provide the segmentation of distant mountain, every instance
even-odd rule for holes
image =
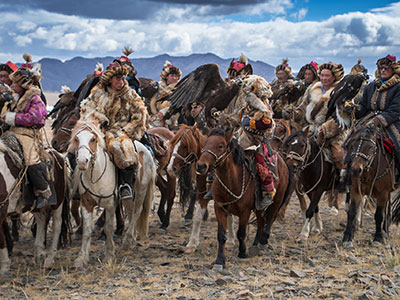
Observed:
[[[68,85],[73,91],[77,88],[84,77],[93,72],[97,63],[100,62],[106,67],[114,58],[110,57],[88,58],[77,57],[63,62],[57,59],[53,59],[45,58],[39,61],[42,65],[42,71],[43,77],[41,83],[45,91],[60,91],[61,85]],[[150,58],[132,58],[133,63],[138,72],[138,77],[144,77],[153,79],[159,82],[161,70],[166,60],[177,66],[181,69],[184,76],[194,70],[201,65],[210,63],[214,63],[219,66],[222,78],[226,77],[226,70],[228,67],[231,59],[223,59],[211,53],[205,54],[194,54],[187,56],[170,56],[166,54],[161,55]],[[263,77],[270,82],[275,77],[274,72],[274,67],[266,63],[259,61],[255,61],[248,59],[252,65],[254,73]]]

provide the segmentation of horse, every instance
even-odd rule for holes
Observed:
[[[385,136],[384,131],[378,127],[374,128],[362,127],[356,128],[348,137],[345,143],[346,156],[345,160],[351,173],[350,202],[350,206],[347,215],[347,223],[343,238],[343,246],[346,248],[352,248],[355,229],[361,215],[363,195],[376,200],[375,221],[376,228],[373,241],[373,245],[379,245],[379,243],[385,243],[389,233],[390,217],[390,193],[395,190],[394,181],[395,161],[393,145]]]
[[[174,174],[175,176],[179,176],[188,168],[194,168],[197,161],[201,154],[201,150],[204,144],[206,138],[197,127],[196,125],[192,126],[181,124],[175,135],[171,140],[169,145],[172,153],[168,168],[168,172]],[[191,236],[185,250],[186,253],[191,253],[195,251],[199,244],[200,231],[202,222],[205,217],[209,200],[204,200],[203,197],[206,192],[206,176],[197,173],[196,178],[197,191],[196,200],[196,207],[193,220]],[[228,235],[227,244],[234,245],[235,239],[233,231],[233,220],[231,215],[228,215]]]
[[[233,130],[230,129],[225,132],[219,129],[214,129],[210,133],[204,143],[201,156],[196,164],[196,171],[204,176],[212,165],[215,169],[215,176],[212,185],[212,191],[215,204],[214,208],[218,223],[218,252],[216,260],[214,264],[214,269],[219,270],[223,268],[226,262],[225,249],[227,222],[227,216],[230,213],[239,217],[239,225],[237,233],[237,238],[239,241],[239,257],[244,258],[248,257],[246,250],[246,232],[249,219],[251,212],[255,211],[257,222],[257,233],[249,254],[257,255],[259,248],[259,244],[266,245],[268,241],[272,225],[276,218],[280,207],[287,201],[290,188],[290,175],[286,163],[279,154],[276,154],[277,173],[279,180],[275,180],[276,193],[272,203],[265,212],[261,211],[255,209],[256,180],[246,165],[246,159],[244,151],[233,137]]]
[[[39,210],[31,207],[32,204],[24,204],[22,200],[23,194],[21,186],[26,170],[22,162],[5,141],[5,134],[0,141],[0,184],[0,215],[0,224],[4,222],[7,214],[20,214],[25,211],[32,210],[37,226],[34,247],[34,257],[36,263],[40,263],[42,257],[45,257],[44,264],[44,268],[51,268],[54,264],[54,260],[59,244],[65,246],[69,241],[70,226],[69,217],[69,201],[68,169],[62,156],[54,150],[47,150],[52,157],[53,165],[53,182],[55,189],[57,201],[56,205],[47,205]],[[7,273],[10,266],[7,250],[4,246],[4,235],[0,230],[0,273]],[[53,239],[48,254],[46,255],[44,245],[47,225],[51,214],[53,218]]]
[[[320,148],[314,138],[308,138],[309,127],[308,129],[298,131],[290,136],[285,140],[283,149],[286,154],[287,163],[298,178],[298,183],[300,183],[305,191],[301,194],[307,194],[310,200],[310,203],[306,211],[306,215],[305,222],[301,231],[298,241],[303,241],[308,239],[310,232],[310,225],[312,217],[315,215],[315,227],[312,229],[319,233],[323,230],[322,219],[320,218],[318,205],[323,192],[332,190],[335,186],[335,182],[338,178],[334,165],[325,158],[322,147]]]
[[[295,123],[285,119],[274,119],[275,126],[274,127],[272,133],[268,136],[268,140],[272,149],[281,153],[285,158],[285,154],[282,150],[285,138],[286,138],[296,131],[300,130],[299,126]],[[295,191],[299,200],[300,208],[303,215],[305,214],[307,207],[306,201],[304,195],[297,190],[299,189],[295,189]],[[288,205],[290,201],[290,196],[289,200],[281,209],[278,216],[281,221],[284,219],[285,213]],[[298,181],[298,177],[294,177],[294,180]]]

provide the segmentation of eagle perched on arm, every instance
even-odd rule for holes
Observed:
[[[206,64],[199,67],[184,77],[176,86],[172,94],[160,100],[168,100],[170,103],[170,107],[164,118],[165,119],[182,110],[189,111],[193,103],[199,103],[204,105],[206,121],[209,122],[211,115],[211,109],[215,108],[220,111],[226,108],[234,97],[238,94],[243,83],[243,81],[239,78],[227,81],[223,80],[220,74],[218,66],[215,64]]]

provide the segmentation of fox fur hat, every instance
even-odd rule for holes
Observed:
[[[23,57],[26,62],[19,68],[14,72],[10,74],[9,78],[14,82],[15,82],[19,85],[24,89],[29,89],[33,84],[41,88],[40,84],[41,74],[41,64],[37,63],[31,64],[32,60],[30,54],[24,54]]]
[[[386,57],[379,59],[378,60],[376,64],[377,66],[376,76],[374,77],[380,77],[379,68],[381,65],[385,65],[389,66],[393,69],[394,73],[400,76],[400,61],[399,63],[396,59],[396,56],[388,55]]]
[[[276,76],[278,72],[282,70],[283,71],[287,73],[289,79],[291,79],[293,78],[293,74],[292,73],[291,68],[288,64],[288,58],[284,58],[282,61],[282,63],[275,68],[275,74]]]
[[[178,81],[181,79],[182,73],[180,69],[172,64],[171,62],[167,61],[165,61],[165,63],[162,69],[160,76],[161,80],[166,83],[167,81],[167,76],[170,74],[177,74],[179,78]]]
[[[122,53],[124,54],[118,59],[115,59],[114,62],[116,61],[121,64],[120,65],[124,66],[129,69],[127,70],[129,71],[128,75],[132,76],[132,77],[137,75],[137,71],[134,67],[133,63],[132,62],[129,58],[129,55],[133,53],[134,51],[130,48],[125,46]]]
[[[105,87],[109,85],[110,85],[110,81],[112,77],[119,75],[123,76],[124,77],[127,75],[129,70],[124,66],[122,66],[119,62],[115,61],[108,66],[107,67],[100,77],[100,83]]]
[[[306,70],[310,70],[313,72],[314,76],[314,80],[318,78],[318,65],[315,61],[311,61],[311,62],[303,66],[302,66],[297,75],[297,78],[301,80],[305,78],[304,77]]]
[[[253,70],[251,64],[248,63],[248,61],[247,57],[242,54],[236,62],[234,58],[233,58],[226,72],[227,72],[228,76],[235,77],[239,75],[244,75],[244,76],[253,74]]]
[[[332,62],[328,62],[330,63],[325,63],[320,65],[318,69],[318,73],[319,77],[322,71],[322,70],[326,69],[330,70],[335,78],[335,82],[337,82],[341,80],[343,78],[344,74],[344,70],[342,65],[340,64],[336,64]]]
[[[361,64],[362,60],[360,57],[357,61],[357,64],[354,65],[351,70],[349,74],[354,75],[358,74],[362,74],[367,75],[368,71],[365,67],[365,66]]]

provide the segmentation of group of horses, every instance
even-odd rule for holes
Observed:
[[[105,209],[104,230],[106,236],[105,261],[115,259],[115,249],[113,239],[113,220],[117,206],[123,206],[128,220],[118,222],[126,223],[122,243],[124,248],[135,248],[137,236],[147,237],[149,216],[153,203],[155,185],[160,189],[161,197],[158,212],[161,230],[165,231],[169,224],[172,206],[176,195],[177,179],[181,177],[193,198],[189,209],[195,209],[191,235],[186,248],[187,253],[194,252],[199,245],[201,224],[207,214],[208,200],[203,199],[207,189],[207,176],[211,169],[216,169],[211,187],[218,226],[218,254],[213,268],[220,269],[226,265],[225,245],[239,242],[239,258],[257,255],[268,243],[273,223],[278,219],[283,219],[292,194],[296,193],[306,217],[298,240],[305,240],[309,237],[311,220],[315,216],[315,231],[321,231],[323,226],[319,212],[319,202],[323,193],[334,191],[339,177],[332,163],[325,152],[309,134],[308,129],[303,130],[288,120],[280,119],[275,120],[275,127],[269,138],[270,144],[274,150],[274,181],[276,192],[271,205],[264,211],[255,210],[255,202],[261,191],[252,152],[244,151],[238,143],[233,129],[214,129],[206,136],[195,126],[181,125],[175,132],[165,128],[150,128],[147,133],[155,135],[164,142],[168,149],[165,154],[157,156],[139,141],[135,141],[138,169],[133,183],[134,197],[119,204],[117,193],[118,181],[116,169],[106,148],[103,136],[96,123],[80,121],[77,105],[78,93],[65,90],[57,104],[51,144],[55,150],[49,150],[54,162],[52,170],[57,193],[58,204],[33,211],[37,224],[34,255],[38,263],[44,255],[44,238],[51,211],[53,216],[53,242],[44,263],[44,267],[53,267],[61,231],[62,243],[66,244],[71,228],[70,219],[70,202],[76,190],[81,200],[71,207],[78,224],[82,223],[82,244],[80,252],[74,263],[75,268],[81,268],[88,264],[91,237],[93,212],[96,205]],[[395,190],[394,179],[394,153],[387,150],[383,142],[386,137],[382,129],[361,127],[353,130],[345,145],[348,167],[351,174],[351,183],[347,198],[349,204],[347,224],[342,242],[345,247],[353,247],[354,230],[361,222],[363,201],[372,199],[376,202],[374,243],[383,243],[388,236],[391,219],[399,221],[400,209],[391,214],[391,192]],[[13,152],[2,137],[0,141],[0,226],[0,273],[4,274],[8,272],[10,265],[6,240],[10,240],[6,219],[10,213],[21,213],[33,208],[23,206],[24,201],[19,187],[26,169],[18,163]],[[256,235],[250,249],[245,248],[249,220],[253,211],[255,215],[257,227]],[[67,150],[75,156],[73,174],[65,154]],[[233,216],[238,216],[238,229],[235,236],[233,229]],[[399,207],[400,197],[395,197],[395,206]],[[305,194],[311,200],[307,208]],[[80,205],[80,216],[76,209]]]

